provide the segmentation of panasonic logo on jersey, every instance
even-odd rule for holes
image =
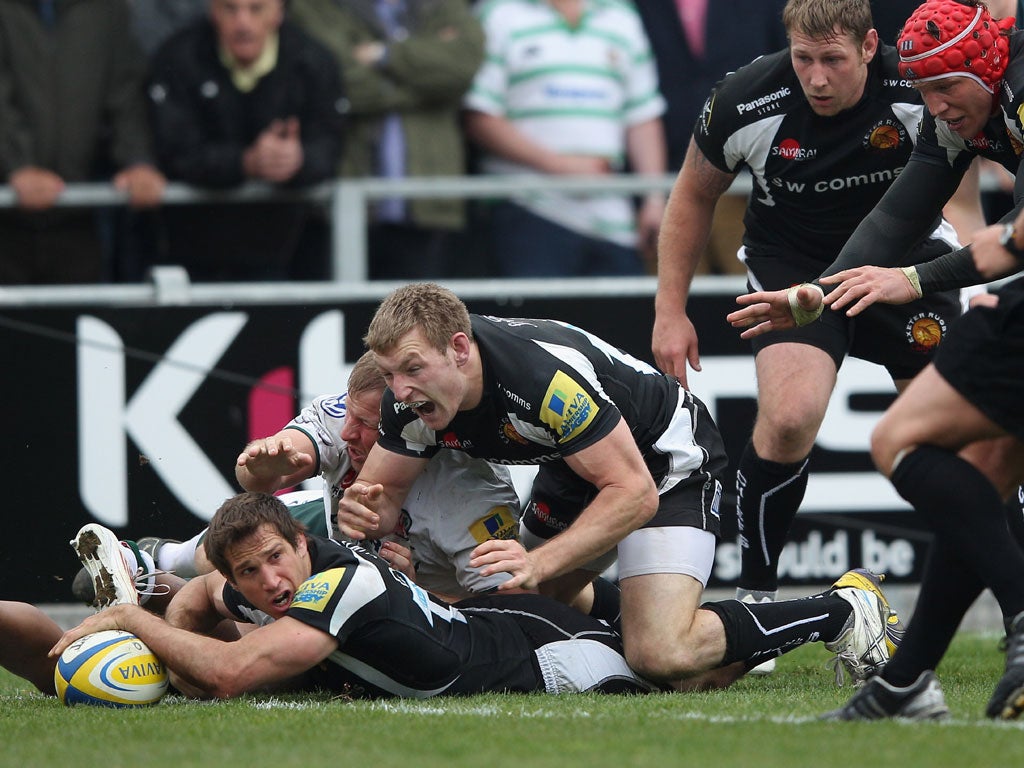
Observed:
[[[790,88],[786,87],[782,87],[776,91],[757,98],[749,102],[738,104],[737,109],[739,114],[753,110],[764,106],[790,95],[792,92]]]

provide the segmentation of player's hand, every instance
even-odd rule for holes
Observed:
[[[982,307],[993,308],[998,306],[999,298],[997,294],[986,292],[976,294],[971,297],[968,304],[968,308]]]
[[[1021,269],[1021,263],[999,243],[1004,228],[1002,224],[996,224],[985,228],[975,233],[971,245],[971,250],[975,268],[987,280],[991,280],[1011,274]]]
[[[382,542],[379,554],[383,559],[387,561],[392,568],[400,572],[415,583],[416,576],[410,549],[394,541],[387,540]]]
[[[338,504],[337,523],[340,531],[346,536],[356,541],[368,538],[376,538],[380,523],[380,517],[375,511],[383,495],[383,484],[369,484],[357,481],[346,489]]]
[[[733,327],[746,329],[739,335],[744,339],[750,339],[772,331],[785,330],[797,327],[797,323],[790,303],[789,290],[755,292],[738,296],[735,302],[745,307],[727,315],[727,320]],[[814,312],[821,306],[822,298],[821,292],[813,287],[803,286],[796,293],[796,299],[800,307],[808,312]]]
[[[845,314],[850,317],[858,315],[873,303],[896,304],[904,304],[919,298],[917,290],[903,271],[898,268],[887,268],[872,266],[863,266],[839,272],[821,279],[822,284],[836,286],[825,299],[825,304],[835,310],[846,308]]]
[[[503,572],[509,573],[512,577],[497,587],[498,591],[536,590],[539,584],[540,578],[534,559],[536,555],[530,554],[517,540],[491,539],[480,544],[473,550],[469,563],[470,567],[479,568],[481,577]]]
[[[252,441],[236,458],[236,466],[244,471],[254,480],[269,484],[255,489],[244,483],[248,490],[258,490],[273,491],[285,486],[288,479],[295,475],[311,476],[315,470],[316,461],[314,456],[296,449],[289,437],[273,436]]]
[[[125,612],[139,606],[132,606],[125,604],[117,604],[88,617],[78,625],[66,631],[49,652],[48,656],[52,658],[59,657],[67,647],[77,640],[87,635],[104,630],[128,630],[125,618]]]
[[[666,374],[676,376],[684,387],[688,387],[687,376],[687,364],[695,371],[701,371],[699,355],[698,338],[696,330],[693,324],[685,313],[673,314],[657,312],[652,335],[652,350],[657,366]]]

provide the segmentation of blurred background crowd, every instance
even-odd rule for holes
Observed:
[[[404,178],[499,174],[604,175],[626,173],[659,176],[678,172],[693,126],[715,82],[757,56],[787,46],[780,15],[785,0],[353,0],[0,0],[0,174],[14,195],[0,211],[0,285],[138,282],[157,264],[182,264],[193,281],[323,280],[330,277],[331,224],[327,205],[287,193],[340,178]],[[655,242],[666,198],[658,189],[636,196],[548,192],[483,200],[436,197],[399,197],[374,201],[368,215],[367,250],[370,279],[640,275],[656,272]],[[745,193],[721,200],[701,272],[737,275]],[[199,191],[232,190],[255,181],[278,191],[272,201],[168,203],[164,198],[168,182],[181,182]],[[125,206],[59,205],[68,183],[109,182],[124,195]],[[875,1],[875,27],[890,44],[918,0]]]

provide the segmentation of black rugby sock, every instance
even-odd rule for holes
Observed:
[[[937,539],[930,549],[923,572],[920,590],[914,611],[899,648],[882,672],[883,679],[896,686],[905,687],[914,683],[923,671],[936,669],[949,646],[965,614],[984,588],[981,581],[943,540]]]
[[[599,576],[592,583],[594,593],[592,606],[589,615],[605,621],[617,631],[621,631],[621,612],[620,608],[621,596],[619,587],[604,577]]]
[[[738,584],[743,589],[761,591],[775,591],[778,587],[778,563],[781,552],[788,539],[789,531],[804,496],[808,480],[808,458],[792,463],[779,463],[759,458],[749,440],[741,456],[737,472],[737,511],[741,557],[741,573]]]
[[[951,451],[931,445],[923,445],[904,456],[892,473],[892,484],[903,498],[910,502],[945,545],[991,590],[999,603],[1004,616],[1012,616],[1024,610],[1024,582],[1020,579],[1024,570],[1024,552],[1008,533],[1007,517],[1003,502],[995,488],[981,472]]]
[[[747,661],[752,666],[791,650],[807,642],[835,640],[842,631],[853,610],[852,606],[842,598],[828,592],[802,599],[758,604],[746,604],[734,599],[703,604],[702,608],[716,613],[723,622],[726,638],[726,653],[721,667],[739,661]]]
[[[1007,523],[1011,534],[1017,543],[1019,548],[1024,552],[1024,485],[1014,489],[1010,497],[1004,504],[1004,509],[1007,519]]]

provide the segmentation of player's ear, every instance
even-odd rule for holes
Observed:
[[[454,354],[454,358],[457,366],[463,366],[469,361],[470,357],[472,344],[468,336],[462,332],[455,333],[451,340],[451,344]]]
[[[865,64],[871,61],[876,55],[879,45],[878,32],[874,29],[869,29],[862,44],[862,56]]]

